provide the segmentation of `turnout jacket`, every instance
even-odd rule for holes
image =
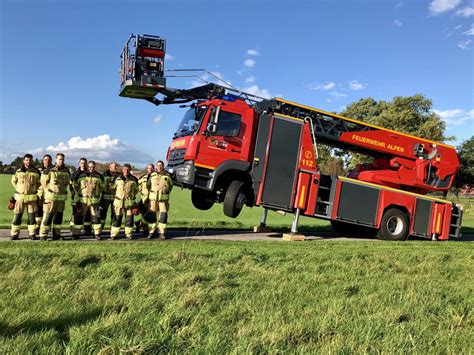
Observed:
[[[70,181],[70,173],[68,167],[67,169],[64,165],[60,167],[56,166],[49,168],[44,169],[41,176],[41,184],[44,194],[45,200],[52,201],[65,201],[67,198],[67,189],[69,185]]]
[[[103,193],[102,198],[106,200],[113,200],[115,196],[116,187],[115,183],[116,179],[121,175],[117,173],[113,173],[109,170],[108,170],[103,174],[104,180],[104,189]]]
[[[164,171],[160,173],[156,172],[151,173],[148,181],[149,197],[150,200],[167,201],[169,200],[169,195],[173,187],[173,183],[170,174]]]
[[[72,205],[74,206],[78,200],[79,197],[78,196],[76,193],[76,182],[77,178],[80,174],[84,172],[87,173],[86,170],[81,170],[79,166],[77,169],[77,170],[72,173],[71,176],[70,186],[71,198]]]
[[[53,165],[46,167],[42,164],[37,168],[40,172],[40,176],[44,170],[45,172],[45,170],[53,167]],[[38,189],[38,196],[40,199],[44,197],[43,188],[41,184],[40,185]]]
[[[104,181],[103,175],[95,171],[93,173],[89,173],[82,171],[76,175],[73,181],[74,189],[76,191],[78,200],[79,201],[84,204],[91,205],[99,203],[103,189]]]
[[[149,178],[152,173],[142,175],[138,181],[138,189],[141,196],[142,203],[148,200],[149,196],[148,182]]]
[[[114,207],[123,208],[132,208],[135,204],[135,198],[138,192],[138,181],[136,177],[130,174],[126,178],[124,175],[120,175],[115,182],[116,190],[114,203]]]
[[[31,201],[36,201],[38,197],[37,193],[40,185],[40,172],[36,167],[27,168],[23,165],[20,169],[18,169],[11,179],[11,182],[15,190],[15,199],[18,201],[28,202]]]

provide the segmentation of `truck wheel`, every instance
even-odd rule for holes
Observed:
[[[403,212],[395,208],[393,208],[386,211],[383,216],[380,227],[378,235],[381,239],[388,240],[404,240],[407,238],[409,230],[409,221],[407,215]]]
[[[223,209],[226,216],[233,218],[237,217],[240,213],[247,200],[247,198],[244,192],[244,182],[236,180],[231,183],[226,192],[224,199],[224,204]]]
[[[214,204],[214,200],[212,195],[208,192],[197,190],[192,190],[191,195],[191,199],[194,206],[196,208],[200,210],[209,210]]]

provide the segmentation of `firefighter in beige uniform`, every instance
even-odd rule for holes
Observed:
[[[132,210],[136,205],[135,200],[138,190],[138,181],[136,177],[130,174],[131,168],[131,164],[124,164],[122,170],[122,175],[115,180],[115,198],[113,203],[114,213],[114,218],[111,229],[111,239],[115,239],[119,235],[123,215],[125,215],[125,235],[127,239],[132,239],[133,225],[133,217]]]
[[[115,186],[115,181],[120,175],[118,171],[118,165],[115,161],[109,164],[109,169],[103,174],[104,180],[104,189],[100,203],[100,217],[103,230],[105,225],[105,224],[109,207],[111,207],[111,225],[113,224],[114,214],[113,201],[114,203],[116,184]]]
[[[64,154],[58,153],[56,156],[56,165],[53,167],[44,169],[41,176],[41,183],[44,195],[43,210],[43,216],[40,229],[40,240],[46,240],[51,226],[53,226],[53,232],[52,239],[56,240],[60,239],[61,228],[67,195],[67,189],[70,183],[70,174],[69,169],[64,166]]]
[[[72,239],[79,239],[80,231],[84,222],[84,217],[89,210],[91,214],[92,226],[96,240],[100,240],[101,229],[101,225],[98,207],[103,189],[104,180],[102,175],[95,170],[96,166],[95,161],[89,161],[87,172],[81,171],[75,178],[73,182],[75,191],[78,196],[74,217],[74,224],[71,228],[72,235]]]
[[[149,196],[148,183],[150,176],[155,170],[154,164],[147,164],[146,174],[140,177],[138,181],[138,191],[140,195],[140,200],[139,207],[141,215],[140,220],[136,224],[136,229],[137,233],[142,229],[145,236],[147,236],[149,230],[148,223],[156,223],[156,215],[151,216],[149,212]]]
[[[15,190],[14,199],[15,197],[14,216],[11,227],[11,240],[17,240],[19,235],[22,217],[24,210],[27,209],[28,221],[28,233],[31,239],[36,239],[36,232],[35,209],[37,202],[38,195],[37,194],[40,183],[40,171],[33,166],[33,156],[30,154],[25,154],[23,161],[23,165],[12,177],[11,182]]]
[[[158,161],[156,165],[156,171],[151,174],[148,183],[149,189],[150,211],[156,214],[156,219],[158,223],[158,227],[160,239],[165,239],[165,235],[167,223],[169,207],[169,198],[173,185],[171,177],[168,173],[164,171],[164,165],[163,161]],[[149,224],[149,238],[153,238],[156,228],[156,223]]]
[[[40,185],[38,189],[38,193],[37,206],[35,209],[36,230],[36,234],[38,234],[40,230],[41,223],[43,218],[43,213],[44,195],[42,186]],[[51,155],[47,154],[43,156],[42,162],[38,169],[41,173],[45,170],[53,167],[52,163],[52,159]]]

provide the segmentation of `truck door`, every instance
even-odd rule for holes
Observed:
[[[207,138],[202,142],[199,161],[196,161],[197,165],[200,163],[211,169],[215,168],[223,162],[232,159],[237,160],[241,160],[244,132],[245,128],[242,122],[242,112],[229,106],[212,107],[213,111],[209,118],[208,127],[214,127],[207,130]]]
[[[257,204],[287,211],[292,211],[297,174],[302,130],[304,124],[303,120],[290,118],[276,114],[272,116],[268,115],[261,115],[255,148],[254,162],[252,170],[252,174],[254,178],[254,189],[258,193],[257,200]]]

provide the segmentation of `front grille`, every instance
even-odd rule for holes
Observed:
[[[186,152],[186,148],[182,149],[175,149],[171,151],[170,152],[168,160],[168,164],[169,166],[173,166],[178,165],[184,163],[184,157]]]

